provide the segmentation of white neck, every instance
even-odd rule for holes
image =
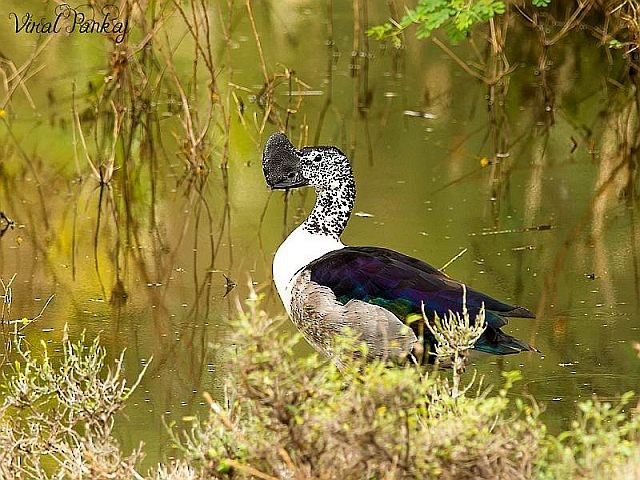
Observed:
[[[291,314],[291,289],[298,272],[311,262],[332,251],[346,247],[339,239],[332,236],[318,233],[311,233],[301,225],[289,235],[276,252],[273,264],[273,271],[274,281],[279,294],[288,313]]]

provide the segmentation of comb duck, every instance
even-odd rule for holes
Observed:
[[[279,295],[292,321],[314,348],[329,357],[334,357],[335,340],[346,331],[355,333],[367,346],[367,359],[382,358],[399,362],[418,351],[422,362],[432,362],[435,339],[422,323],[421,308],[422,303],[428,320],[436,313],[441,317],[450,312],[461,312],[463,308],[463,285],[422,261],[386,248],[345,246],[340,239],[352,212],[356,194],[355,182],[349,160],[338,148],[331,146],[315,146],[296,149],[283,133],[275,133],[267,140],[263,155],[263,173],[270,189],[289,189],[307,186],[314,186],[317,196],[314,206],[307,219],[291,233],[277,250],[273,264],[273,277]],[[475,345],[476,350],[498,355],[511,354],[536,349],[503,332],[507,317],[521,317],[534,318],[534,314],[525,308],[507,304],[467,287],[466,306],[472,320],[485,307],[486,330]]]

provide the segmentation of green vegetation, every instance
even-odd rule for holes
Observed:
[[[581,403],[571,429],[556,436],[548,433],[534,401],[510,395],[511,385],[521,377],[518,372],[504,373],[504,385],[496,389],[468,379],[466,387],[456,393],[449,379],[460,375],[460,370],[424,372],[415,368],[393,368],[382,362],[350,362],[341,373],[332,362],[315,354],[303,357],[293,352],[302,337],[282,328],[281,321],[273,321],[252,301],[247,312],[240,312],[227,387],[227,396],[221,404],[205,394],[212,411],[206,420],[193,420],[190,430],[179,433],[174,425],[174,439],[183,456],[176,462],[156,467],[147,477],[159,479],[252,478],[469,478],[593,478],[636,471],[640,436],[640,416],[625,413],[633,394],[626,394],[618,405],[594,400]],[[114,419],[137,384],[128,387],[123,377],[121,354],[113,369],[106,367],[105,352],[97,339],[90,343],[81,338],[76,344],[66,340],[62,357],[57,362],[46,354],[37,361],[28,349],[18,348],[20,358],[2,380],[3,400],[0,417],[0,471],[5,479],[17,474],[20,478],[143,478],[135,469],[143,449],[124,455],[112,435]],[[442,333],[450,342],[439,353],[444,357],[463,353],[450,351],[466,335]],[[451,318],[434,325],[441,331]]]
[[[127,456],[122,455],[117,442],[111,435],[115,414],[123,409],[126,401],[144,374],[145,367],[134,384],[128,387],[122,368],[124,351],[111,369],[105,362],[106,352],[99,344],[99,337],[88,343],[82,336],[77,342],[63,341],[63,352],[59,359],[51,358],[45,343],[41,354],[35,355],[18,339],[15,343],[18,358],[3,377],[0,386],[2,401],[0,408],[0,478],[130,478],[135,475],[134,466],[140,455],[138,450]]]
[[[491,22],[497,17],[507,17],[500,20],[507,23],[509,18],[518,18],[524,21],[527,25],[536,29],[556,29],[564,35],[578,25],[587,26],[598,39],[612,48],[619,48],[625,44],[632,48],[636,47],[638,42],[638,9],[637,2],[621,0],[600,5],[593,2],[577,2],[572,15],[568,15],[565,20],[557,19],[544,9],[551,6],[551,0],[534,0],[523,2],[516,2],[512,0],[419,0],[414,8],[407,8],[404,15],[398,19],[392,19],[382,24],[371,27],[367,33],[379,40],[390,38],[398,47],[401,43],[401,34],[409,27],[416,25],[416,37],[422,39],[429,37],[440,28],[453,43],[458,42],[470,36],[473,27]],[[584,19],[592,8],[600,11],[592,19]],[[496,43],[495,29],[496,25],[491,24],[492,44]],[[615,38],[617,34],[623,40]]]
[[[238,353],[233,360],[233,370],[226,407],[211,401],[212,413],[207,422],[194,424],[192,431],[180,442],[188,463],[198,469],[204,479],[210,475],[269,478],[556,478],[592,478],[626,468],[635,457],[640,426],[640,417],[622,413],[633,395],[627,393],[618,405],[592,400],[580,404],[577,417],[570,430],[556,436],[548,433],[535,402],[509,395],[511,385],[521,377],[518,372],[504,373],[505,383],[499,390],[471,382],[456,395],[448,378],[456,373],[433,372],[425,373],[413,368],[389,368],[384,363],[352,364],[340,374],[332,363],[313,355],[301,359],[292,352],[301,337],[285,332],[263,312],[243,314],[238,327]]]
[[[477,225],[488,233],[525,232],[515,240],[477,243],[478,258],[506,251],[532,295],[546,311],[536,336],[553,345],[545,365],[529,363],[523,367],[549,374],[568,345],[616,343],[605,366],[615,373],[599,391],[615,391],[615,377],[630,385],[624,344],[634,332],[585,325],[564,316],[597,280],[600,292],[627,292],[635,278],[628,273],[636,262],[632,211],[630,228],[621,222],[621,201],[638,199],[640,133],[637,52],[640,11],[636,1],[594,2],[422,0],[398,16],[390,3],[353,3],[353,37],[344,33],[345,7],[336,1],[319,23],[315,8],[281,25],[277,2],[151,2],[144,12],[127,0],[132,36],[118,46],[106,35],[72,51],[65,35],[21,43],[17,35],[3,51],[0,120],[2,134],[0,235],[5,269],[26,269],[25,258],[34,259],[34,285],[58,284],[56,302],[67,302],[65,312],[45,327],[61,327],[60,319],[87,325],[78,305],[87,299],[122,322],[124,335],[140,335],[143,352],[167,353],[163,364],[194,376],[175,388],[164,368],[147,396],[155,400],[200,383],[212,329],[190,336],[218,296],[210,287],[230,288],[248,262],[260,266],[281,229],[265,230],[265,253],[234,264],[231,245],[245,241],[236,251],[254,251],[267,209],[254,198],[264,186],[256,161],[264,134],[276,129],[293,133],[297,144],[336,143],[361,156],[368,146],[373,158],[391,162],[400,154],[416,162],[397,165],[399,178],[416,177],[450,160],[447,174],[433,173],[441,205],[452,204],[485,180],[490,187],[468,201],[487,200],[493,212]],[[208,398],[210,417],[171,428],[181,459],[143,473],[143,448],[124,452],[113,432],[138,382],[126,383],[121,356],[110,367],[99,341],[64,341],[55,355],[33,340],[49,301],[29,315],[10,315],[11,281],[4,286],[2,363],[4,376],[0,383],[0,478],[363,478],[438,477],[447,478],[593,478],[609,475],[640,479],[639,420],[628,393],[620,402],[587,401],[579,404],[569,431],[551,435],[534,400],[517,397],[510,388],[520,375],[509,372],[501,386],[487,386],[470,372],[462,374],[465,355],[461,342],[452,347],[458,324],[440,321],[442,363],[452,363],[454,370],[430,372],[354,363],[343,372],[316,355],[299,358],[300,336],[289,334],[253,304],[236,325],[235,349],[215,367],[229,371],[225,398]],[[395,17],[369,34],[399,43],[405,30],[415,27],[418,38],[429,37],[458,67],[486,84],[486,96],[471,89],[445,67],[421,74],[433,57],[407,49],[379,59],[362,36],[369,24]],[[442,119],[422,144],[412,123],[396,121],[408,113],[424,119],[433,108]],[[174,323],[166,317],[175,305],[191,306],[191,290],[172,278],[186,270],[197,282],[195,307]],[[302,212],[305,197],[287,196],[284,211]],[[440,259],[455,244],[430,240]],[[453,41],[468,39],[463,49],[447,47],[437,29]],[[165,332],[178,330],[183,343],[172,349]],[[537,239],[535,224],[552,228],[555,236]],[[633,307],[624,305],[626,293],[612,307],[624,316]],[[487,109],[459,107],[478,99],[487,101]],[[428,218],[429,226],[450,220],[448,214]],[[593,263],[582,284],[574,272]],[[230,189],[225,168],[234,168],[235,187]],[[92,69],[65,62],[80,56]],[[455,242],[473,232],[449,231]],[[268,285],[270,275],[258,269],[256,278]],[[317,78],[318,65],[326,60],[327,75]],[[601,275],[626,265],[627,274]],[[104,329],[101,316],[86,328]],[[561,380],[571,385],[582,383],[568,374]],[[466,228],[474,212],[457,219]],[[423,163],[425,144],[434,158]],[[571,203],[553,193],[571,192]],[[284,230],[296,221],[284,215]],[[597,368],[591,365],[578,373],[589,375]],[[586,350],[571,348],[576,359]],[[156,296],[163,284],[170,294]]]
[[[458,41],[464,38],[475,24],[485,22],[497,15],[505,12],[505,2],[498,0],[476,0],[471,2],[462,0],[420,0],[414,9],[407,9],[406,13],[398,22],[392,21],[371,28],[368,33],[380,39],[390,36],[399,43],[398,34],[411,25],[417,25],[416,35],[419,39],[428,37],[436,30],[442,27],[452,41]]]

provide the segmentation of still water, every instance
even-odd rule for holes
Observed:
[[[583,31],[552,47],[544,73],[538,69],[539,48],[528,30],[514,27],[506,53],[515,69],[492,94],[487,85],[469,75],[440,47],[407,34],[402,50],[364,37],[364,29],[389,17],[385,5],[356,10],[347,2],[292,1],[255,2],[253,13],[268,76],[281,75],[273,94],[275,112],[285,119],[293,141],[338,145],[350,156],[357,180],[356,212],[343,238],[346,244],[385,246],[441,266],[463,251],[446,273],[494,296],[537,312],[536,320],[512,319],[506,331],[535,345],[542,352],[505,357],[476,356],[472,362],[488,384],[499,382],[501,370],[520,369],[525,377],[513,394],[532,396],[542,405],[553,429],[572,419],[575,403],[594,395],[612,400],[627,390],[640,390],[640,365],[631,344],[640,338],[640,232],[630,161],[625,153],[636,117],[625,62],[609,60],[603,49]],[[117,426],[118,436],[128,450],[144,440],[149,465],[172,452],[164,423],[184,424],[183,417],[205,411],[201,392],[220,394],[226,368],[221,348],[228,342],[228,321],[248,291],[248,281],[267,296],[263,306],[275,316],[284,312],[271,281],[271,260],[283,237],[302,220],[313,204],[313,192],[268,192],[260,168],[261,144],[278,127],[265,118],[260,105],[264,74],[251,23],[242,4],[230,15],[230,31],[218,26],[218,6],[212,6],[212,51],[218,65],[220,102],[228,98],[229,136],[215,117],[208,135],[210,173],[188,175],[179,154],[182,138],[180,98],[160,86],[147,107],[156,137],[151,153],[136,139],[125,155],[118,149],[112,183],[100,189],[81,147],[72,106],[87,123],[97,94],[110,74],[110,45],[98,36],[57,36],[50,38],[30,67],[35,73],[5,106],[7,123],[0,127],[0,210],[16,223],[0,239],[0,275],[6,280],[16,273],[12,317],[34,317],[51,294],[56,295],[42,317],[23,331],[31,345],[43,340],[58,352],[65,322],[73,335],[100,336],[112,357],[126,348],[127,376],[132,380],[152,355],[150,368]],[[178,74],[189,78],[194,52],[185,26],[176,14],[165,22],[175,49],[169,54]],[[2,53],[21,66],[45,40],[1,28]],[[108,130],[92,134],[85,134],[96,159],[109,157]],[[452,47],[462,59],[473,55],[468,45]],[[219,167],[224,152],[228,153],[228,171]],[[12,2],[13,10],[24,10],[24,2]],[[206,101],[193,107],[206,113]]]

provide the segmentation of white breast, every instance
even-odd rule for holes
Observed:
[[[288,313],[291,314],[291,289],[300,270],[314,260],[328,253],[346,247],[342,242],[330,236],[310,233],[301,225],[292,232],[277,250],[273,264],[273,275],[277,290]]]

